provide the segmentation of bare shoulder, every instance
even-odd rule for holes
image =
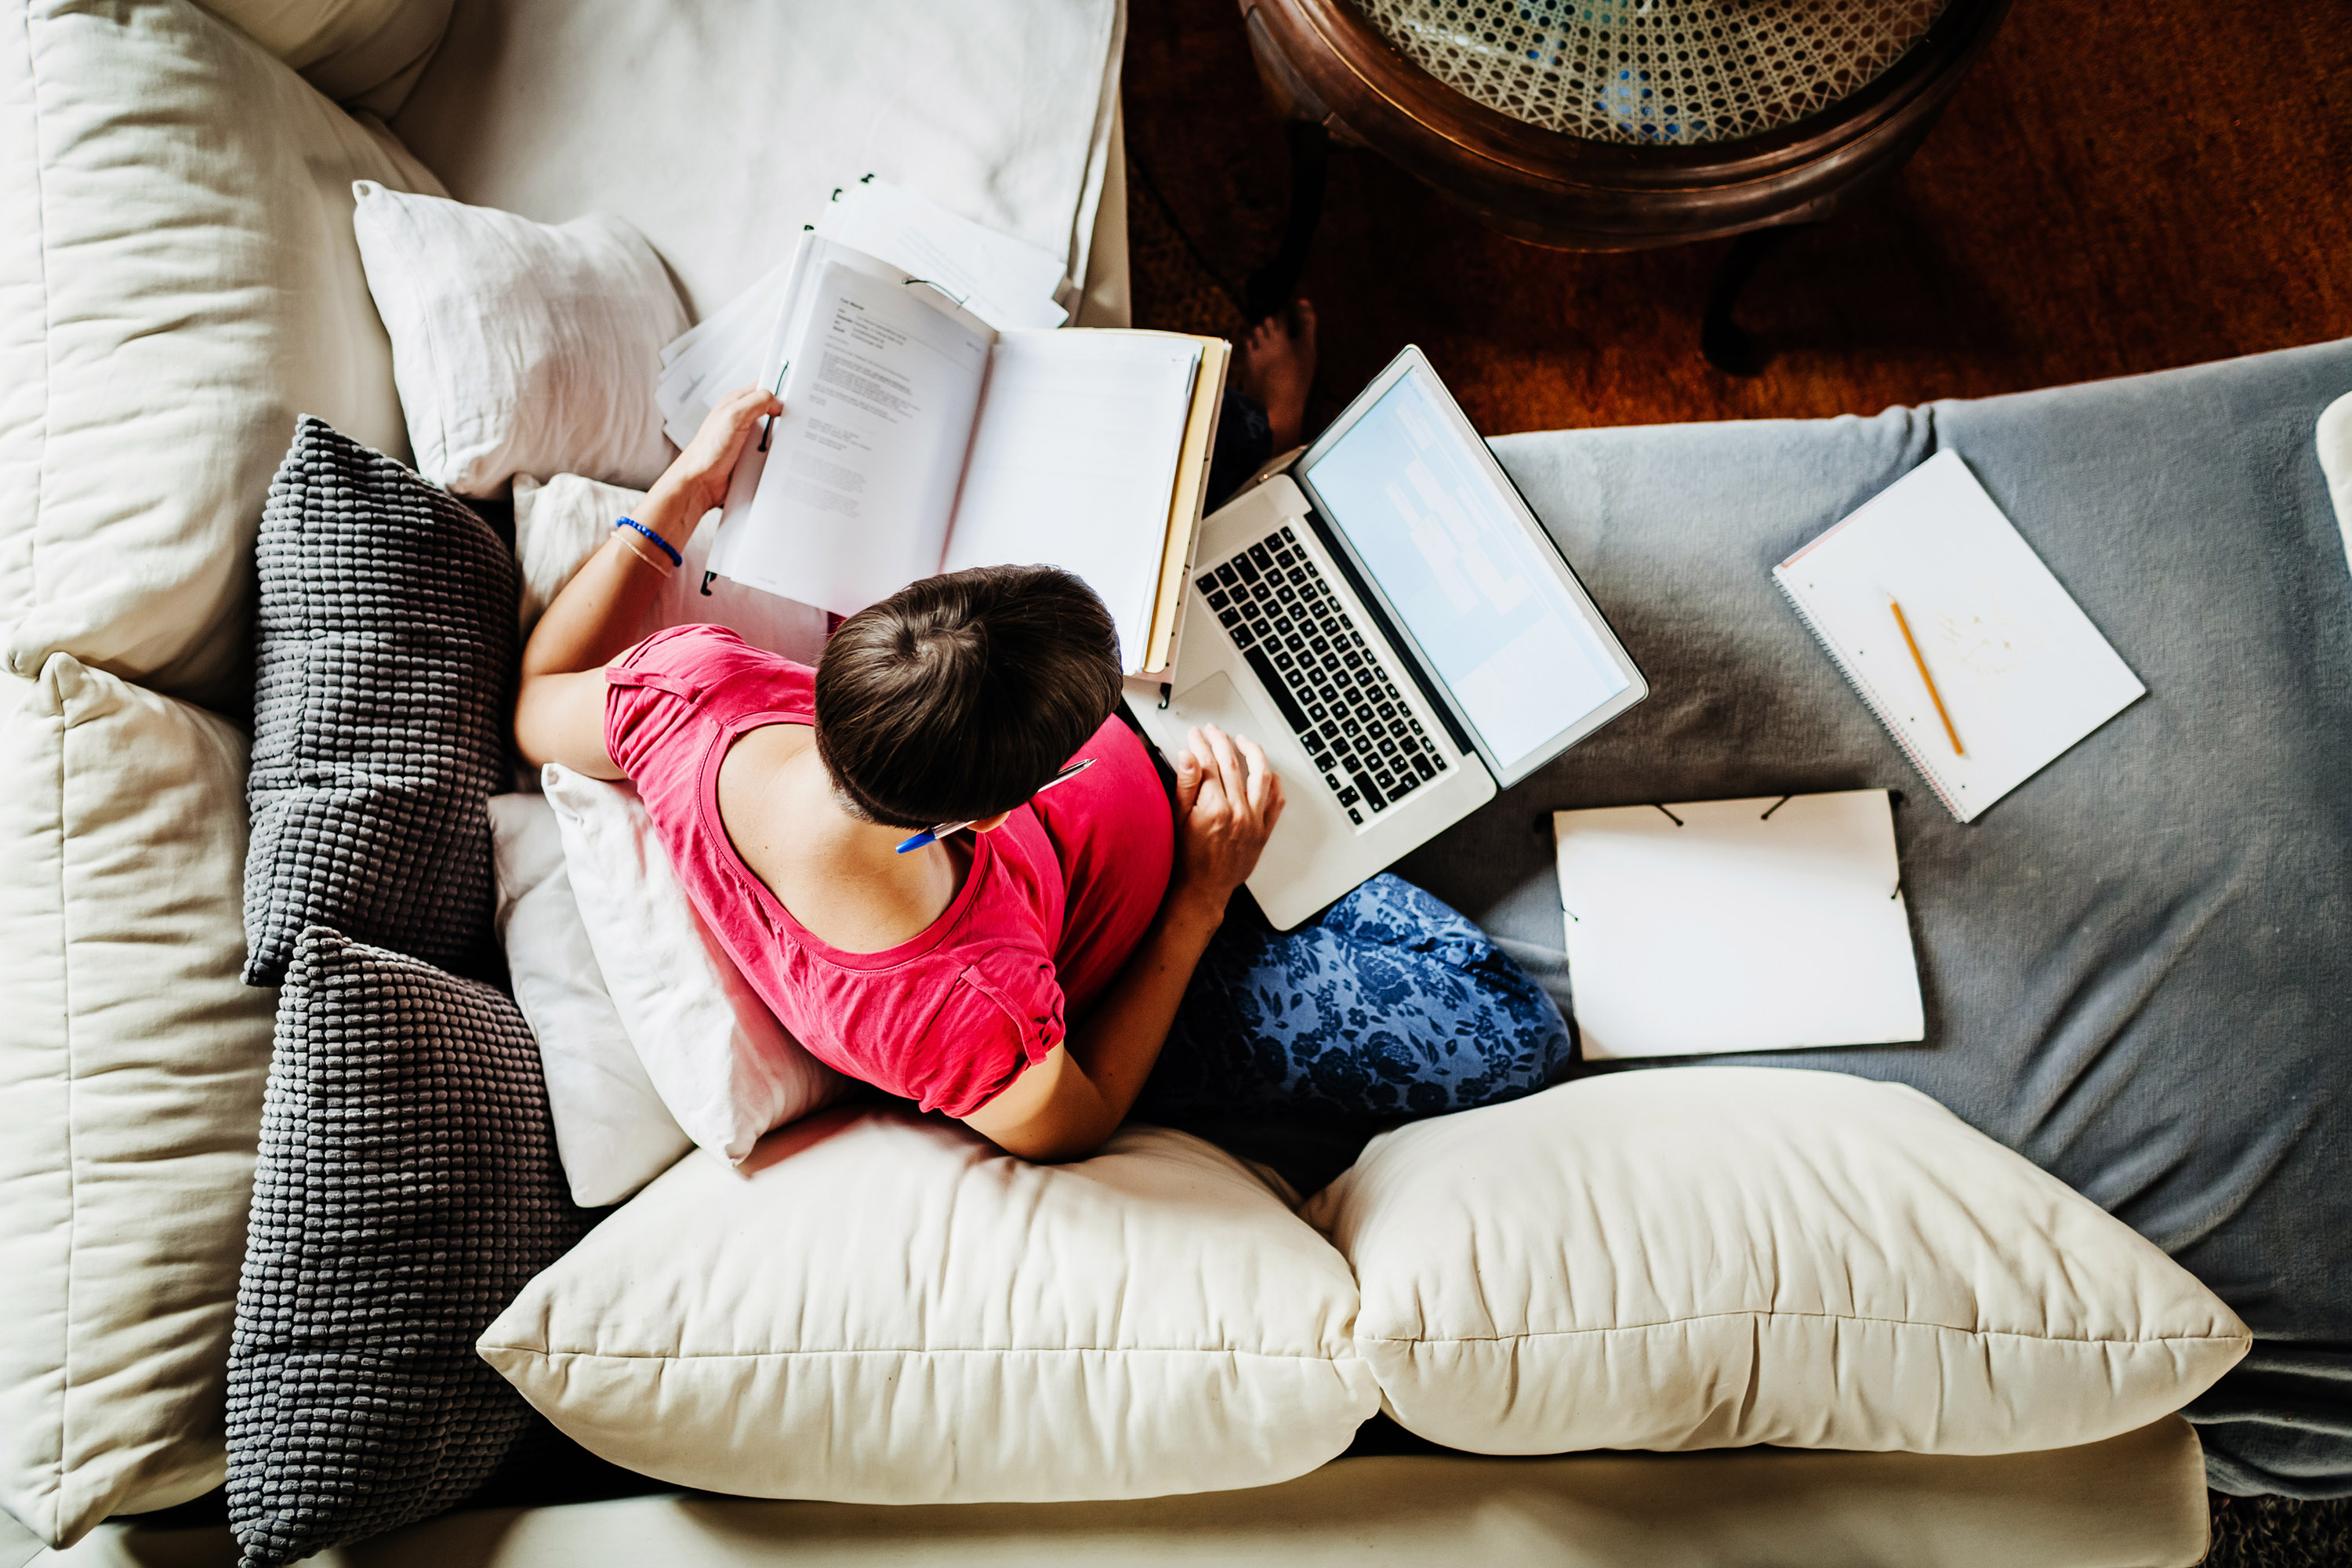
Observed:
[[[814,747],[814,732],[805,725],[777,723],[749,731],[736,740],[721,761],[717,780],[717,802],[721,825],[740,856],[763,880],[769,880],[778,847],[789,841],[785,829],[793,809],[783,784],[794,765]]]

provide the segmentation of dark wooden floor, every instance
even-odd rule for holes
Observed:
[[[1775,357],[1760,376],[1738,381],[1707,367],[1695,350],[1699,309],[1724,242],[1633,254],[1579,256],[1508,241],[1368,152],[1335,151],[1325,220],[1302,287],[1322,313],[1325,353],[1314,413],[1326,419],[1405,342],[1422,343],[1486,432],[1664,421],[1873,412],[1890,404],[1980,395],[2152,370],[2352,334],[2352,0],[2018,0],[2000,34],[1896,186],[1830,227],[1799,233],[1764,265],[1740,314]],[[1262,100],[1234,0],[1131,0],[1125,90],[1138,324],[1234,333],[1241,321],[1228,295],[1273,247],[1287,196],[1279,127]]]

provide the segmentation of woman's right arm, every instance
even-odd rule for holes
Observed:
[[[1035,1161],[1064,1161],[1092,1153],[1118,1127],[1150,1075],[1191,978],[1234,893],[1251,873],[1284,805],[1280,784],[1256,744],[1209,727],[1190,731],[1191,752],[1177,757],[1178,866],[1154,922],[1105,996],[1066,1040],[965,1121],[1009,1152]]]
[[[553,598],[524,649],[514,721],[517,747],[532,766],[553,761],[582,773],[609,779],[621,777],[604,740],[604,666],[635,641],[635,633],[673,567],[637,535],[618,527]],[[761,388],[739,390],[711,410],[691,443],[649,491],[640,522],[673,544],[682,544],[709,509],[721,504],[748,436],[759,417],[781,412],[781,404]]]

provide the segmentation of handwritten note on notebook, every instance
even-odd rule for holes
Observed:
[[[1575,1016],[1588,1059],[1919,1041],[1924,1036],[1924,1010],[1906,908],[1899,890],[1896,847],[1887,792],[1866,791],[1559,812],[1553,817]]]
[[[2007,519],[1958,455],[1948,449],[1934,457],[1773,569],[1775,581],[1838,668],[1957,819],[1969,822],[2145,693],[2145,688]]]

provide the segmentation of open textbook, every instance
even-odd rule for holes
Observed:
[[[986,227],[870,174],[835,190],[813,226],[815,233],[867,253],[933,283],[989,325],[999,330],[1060,327],[1068,317],[1056,297],[1067,283],[1059,257]],[[788,257],[741,293],[663,348],[656,396],[670,439],[683,449],[718,399],[756,380],[791,279],[793,259]]]
[[[1151,674],[1168,664],[1223,384],[1228,347],[1220,340],[1113,330],[998,331],[920,277],[813,232],[803,236],[759,376],[785,404],[738,466],[709,569],[731,580],[847,615],[921,577],[978,565],[1039,563],[1061,566],[1086,580],[1109,606],[1129,674]]]

